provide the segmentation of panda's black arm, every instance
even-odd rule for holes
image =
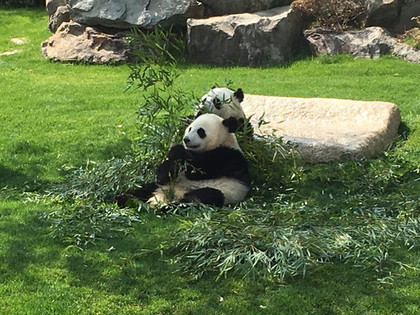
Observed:
[[[227,160],[222,171],[223,176],[234,178],[244,183],[245,184],[250,185],[251,181],[250,178],[248,162],[245,158],[240,152],[237,151],[232,153],[231,159]]]
[[[176,177],[178,173],[178,165],[179,161],[182,161],[186,159],[188,155],[185,149],[182,145],[176,145],[170,149],[167,155],[169,158],[158,166],[156,174],[157,178],[157,183],[162,185],[168,183],[172,179]]]
[[[198,180],[211,179],[223,177],[228,177],[238,179],[246,184],[250,184],[250,179],[248,166],[248,162],[240,151],[228,148],[221,147],[211,151],[199,153],[195,153],[191,162],[191,166],[186,174],[187,178],[191,180]]]
[[[176,176],[177,172],[177,164],[175,160],[170,160],[168,159],[162,163],[158,166],[156,174],[157,180],[156,180],[158,184],[163,185],[167,183]]]
[[[167,155],[168,159],[171,160],[183,160],[187,159],[188,155],[188,154],[185,148],[181,145],[174,145],[169,151]]]

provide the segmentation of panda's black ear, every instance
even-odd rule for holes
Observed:
[[[244,99],[244,94],[241,88],[239,88],[234,92],[234,96],[240,101],[238,102],[242,102]]]
[[[203,113],[200,109],[195,115],[194,119],[195,118],[197,118],[203,114]]]
[[[238,130],[238,129],[240,125],[239,120],[232,116],[228,118],[223,120],[222,124],[226,127],[227,127],[228,131],[228,132],[232,133]]]

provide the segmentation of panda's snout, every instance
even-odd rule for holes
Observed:
[[[196,150],[200,148],[200,144],[196,144],[194,140],[194,136],[193,138],[188,137],[190,136],[185,136],[183,139],[184,147],[189,150]]]

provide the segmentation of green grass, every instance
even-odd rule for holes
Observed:
[[[170,234],[178,225],[176,217],[157,217],[147,213],[124,234],[103,235],[104,239],[82,250],[51,237],[45,214],[58,210],[58,205],[39,199],[28,191],[41,191],[49,184],[63,179],[66,166],[84,166],[88,160],[100,162],[131,153],[131,142],[139,136],[136,126],[136,111],[142,95],[134,91],[124,92],[129,71],[128,66],[95,66],[53,63],[40,57],[40,43],[50,35],[46,30],[47,18],[43,10],[0,10],[0,52],[22,48],[21,55],[0,56],[0,314],[15,314],[282,314],[416,314],[420,312],[420,297],[419,270],[390,266],[392,273],[389,281],[376,281],[388,275],[343,264],[327,264],[318,266],[304,278],[296,277],[279,284],[266,280],[233,276],[216,280],[212,273],[198,280],[179,274],[169,262],[173,256],[168,252],[139,255],[143,249],[153,248],[166,242]],[[416,169],[420,163],[420,95],[418,87],[420,66],[389,57],[373,60],[357,60],[344,56],[302,60],[285,67],[257,68],[225,68],[188,65],[181,68],[180,86],[199,95],[215,83],[231,80],[247,93],[299,97],[324,97],[395,102],[401,110],[402,118],[410,131],[406,140],[400,139],[388,156],[360,165],[333,163],[308,169],[310,174],[294,187],[298,197],[319,204],[328,203],[321,193],[323,189],[334,194],[338,205],[345,205],[348,200],[341,196],[343,182],[357,186],[363,180],[371,183],[370,190],[375,191],[385,186],[389,198],[401,203],[405,195],[418,202],[419,192],[418,173],[408,172]],[[420,254],[402,247],[392,250],[393,258],[408,265],[420,267]],[[25,37],[29,43],[18,47],[10,42],[12,37]],[[397,177],[386,177],[388,167],[394,171]],[[399,177],[398,171],[410,174]],[[376,198],[387,199],[378,192]],[[372,203],[385,201],[371,199]]]

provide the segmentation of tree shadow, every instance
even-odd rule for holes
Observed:
[[[99,156],[101,156],[101,159],[119,158],[123,158],[128,155],[132,155],[133,153],[133,143],[131,139],[127,138],[121,138],[116,142],[108,145],[101,149],[98,153]]]
[[[29,206],[13,201],[2,201],[0,204],[0,259],[2,262],[0,265],[0,282],[6,283],[9,280],[13,281],[17,279],[27,282],[28,285],[34,285],[45,280],[41,275],[36,273],[31,267],[47,266],[51,262],[56,261],[60,255],[60,249],[53,244],[53,240],[47,237],[48,224],[40,218],[40,211],[39,206],[33,204]],[[36,208],[31,210],[30,214],[22,216],[17,215],[25,211],[24,208]]]
[[[31,176],[24,173],[10,168],[2,165],[0,165],[0,187],[18,188],[16,189],[34,190],[44,183],[40,183],[36,175]]]
[[[62,177],[66,175],[68,171],[62,165],[69,165],[65,158],[60,161],[53,159],[58,154],[52,149],[34,144],[28,141],[22,141],[13,145],[9,150],[12,154],[8,166],[0,164],[0,187],[5,187],[14,188],[21,191],[31,191],[40,190],[54,184],[57,180],[46,179],[51,176],[51,169],[58,169],[58,175]],[[132,145],[132,141],[127,138],[121,138],[102,147],[94,148],[89,152],[75,156],[70,157],[72,161],[70,165],[77,167],[83,167],[89,159],[94,160],[99,162],[108,160],[112,158],[124,158],[125,156],[133,154]]]

